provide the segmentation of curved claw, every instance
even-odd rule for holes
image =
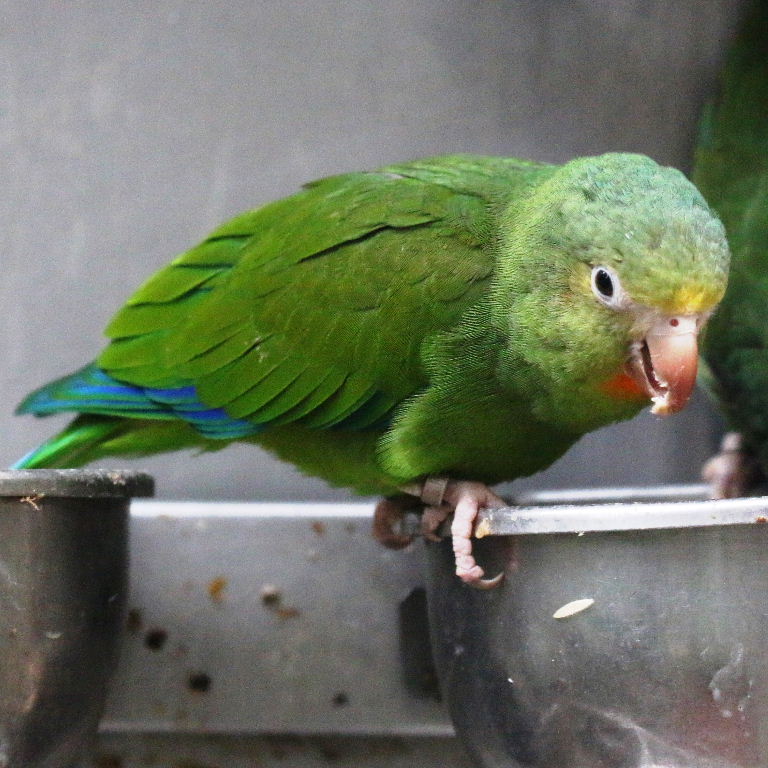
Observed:
[[[489,590],[498,586],[505,578],[505,573],[502,571],[494,577],[490,579],[480,579],[476,581],[468,582],[470,587],[480,590]]]
[[[503,506],[504,502],[487,488],[484,484],[467,482],[452,482],[447,487],[445,497],[448,502],[453,505],[455,510],[451,530],[456,563],[456,573],[466,584],[481,589],[491,589],[498,585],[503,578],[503,573],[491,579],[483,579],[484,571],[477,563],[472,553],[472,538],[474,522],[481,506]]]
[[[440,537],[435,533],[453,509],[454,513],[451,529],[457,576],[468,585],[481,590],[493,589],[504,580],[504,571],[491,579],[483,579],[484,571],[477,563],[472,553],[472,539],[475,520],[481,507],[488,508],[505,506],[505,502],[495,494],[483,483],[451,480],[447,478],[429,477],[423,483],[401,486],[400,490],[407,495],[418,497],[426,505],[422,517],[422,534],[426,539],[438,541]],[[389,523],[390,510],[377,508],[376,516]]]

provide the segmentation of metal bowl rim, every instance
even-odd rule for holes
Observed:
[[[724,500],[704,500],[541,505],[531,506],[513,506],[485,511],[480,514],[476,535],[504,535],[609,532],[747,525],[768,525],[768,497],[755,497]]]
[[[20,497],[35,496],[81,498],[111,498],[148,497],[154,494],[154,480],[148,473],[125,470],[41,469],[23,470],[0,470],[0,497]]]

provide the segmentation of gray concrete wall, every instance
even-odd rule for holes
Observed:
[[[298,2],[176,0],[98,1],[5,0],[0,11],[0,218],[2,357],[0,372],[0,465],[6,465],[66,422],[12,417],[13,406],[28,390],[91,359],[102,345],[101,330],[112,313],[144,278],[227,216],[295,190],[300,183],[321,175],[437,153],[459,151],[504,154],[553,161],[610,150],[644,151],[662,162],[687,168],[698,110],[711,88],[739,3],[722,0],[523,0],[516,2],[461,0]],[[647,415],[589,437],[535,484],[541,487],[692,480],[714,437],[708,406],[701,403],[664,424]],[[218,455],[196,459],[184,454],[138,462],[157,476],[164,497],[272,499],[344,498],[347,493],[303,477],[250,446],[234,446]]]

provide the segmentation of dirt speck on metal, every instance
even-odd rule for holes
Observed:
[[[167,631],[161,628],[156,627],[148,630],[144,637],[144,643],[147,648],[153,651],[159,651],[163,649],[168,639],[168,635]]]
[[[189,675],[187,682],[187,685],[190,691],[201,694],[207,693],[210,691],[212,684],[212,679],[206,672],[194,672]]]
[[[142,631],[143,627],[143,620],[141,611],[137,608],[131,608],[127,613],[125,626],[128,633],[136,635]]]
[[[281,590],[273,584],[266,584],[261,589],[260,593],[262,604],[276,615],[279,619],[291,619],[296,618],[301,615],[301,611],[294,606],[282,605],[283,596]]]
[[[264,605],[268,607],[278,606],[282,599],[282,594],[279,588],[272,584],[266,584],[261,587],[260,594],[261,600]]]
[[[208,594],[211,600],[216,603],[222,603],[225,598],[225,591],[228,585],[228,582],[226,578],[222,576],[217,576],[216,578],[212,579],[208,585]]]
[[[338,691],[332,698],[332,702],[333,706],[338,708],[343,707],[349,705],[349,697],[347,693],[343,691]]]

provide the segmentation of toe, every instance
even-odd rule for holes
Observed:
[[[473,530],[480,508],[504,507],[506,503],[482,483],[463,481],[450,481],[445,488],[443,499],[455,509],[451,529],[457,576],[467,584],[482,589],[489,589],[498,585],[503,578],[503,573],[490,580],[483,579],[484,571],[474,558],[472,542]]]
[[[376,506],[372,523],[372,535],[383,546],[393,549],[403,549],[412,542],[413,537],[398,532],[397,528],[401,524],[404,514],[412,508],[412,501],[406,497],[390,497],[380,500]]]
[[[440,507],[428,506],[423,511],[421,519],[421,529],[423,537],[432,541],[440,541],[441,537],[437,532],[450,514],[450,508],[443,506]]]
[[[464,581],[469,583],[478,581],[483,577],[484,571],[476,562],[472,552],[472,544],[471,539],[473,526],[478,510],[478,505],[474,497],[469,495],[460,497],[455,509],[451,530],[456,563],[456,573]]]

